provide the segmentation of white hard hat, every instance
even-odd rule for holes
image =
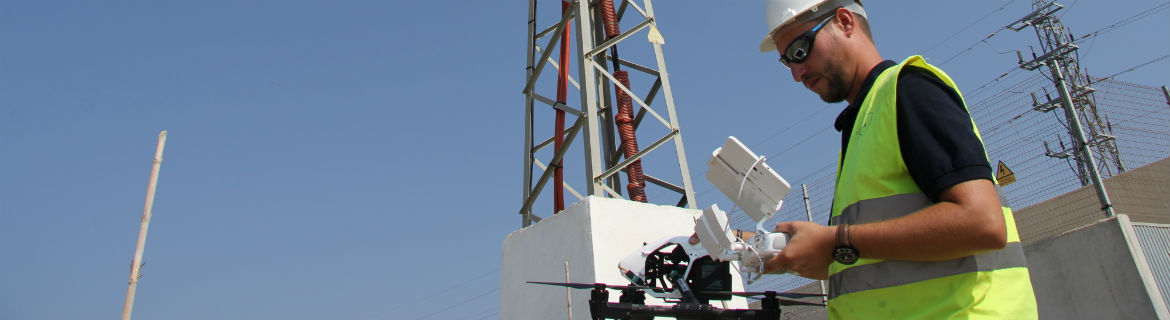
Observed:
[[[866,16],[860,0],[766,0],[766,19],[769,27],[769,31],[760,44],[760,52],[768,52],[778,50],[772,40],[772,36],[778,29],[794,22],[811,20],[819,17],[837,8],[844,7],[864,17]]]

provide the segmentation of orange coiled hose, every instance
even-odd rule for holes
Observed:
[[[628,159],[634,157],[639,151],[637,143],[633,124],[634,120],[633,114],[632,99],[625,91],[616,88],[618,113],[615,119],[622,143],[622,149],[624,156]],[[642,202],[647,202],[647,198],[644,190],[645,185],[643,173],[640,159],[633,162],[626,168],[629,182],[627,188],[631,200]],[[623,70],[618,70],[613,73],[614,77],[624,86],[629,87],[629,79],[628,72]]]

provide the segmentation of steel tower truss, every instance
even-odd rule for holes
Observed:
[[[1056,86],[1058,96],[1054,98],[1045,90],[1045,101],[1040,100],[1033,92],[1034,110],[1048,112],[1071,104],[1076,116],[1067,119],[1072,137],[1070,146],[1066,148],[1062,139],[1060,150],[1052,151],[1045,142],[1047,156],[1062,159],[1073,158],[1077,163],[1077,175],[1083,187],[1092,184],[1094,172],[1104,171],[1114,175],[1126,171],[1125,167],[1121,160],[1115,140],[1107,121],[1103,121],[1097,109],[1094,95],[1095,89],[1090,86],[1091,81],[1079,65],[1079,55],[1070,30],[1066,28],[1054,13],[1060,10],[1064,7],[1056,3],[1037,0],[1034,4],[1034,12],[1010,25],[1011,30],[1018,31],[1030,26],[1034,28],[1040,43],[1041,53],[1038,57],[1033,51],[1033,60],[1025,62],[1021,53],[1020,68],[1032,71],[1047,65],[1052,75],[1052,80]],[[1078,153],[1081,144],[1086,144],[1095,150],[1096,158]],[[1086,136],[1083,140],[1075,138],[1080,130]],[[1069,98],[1069,103],[1064,99],[1065,94]],[[1068,91],[1062,95],[1061,90]],[[1078,126],[1084,127],[1073,130]]]
[[[622,194],[618,174],[635,162],[673,142],[682,181],[674,184],[646,173],[645,181],[676,193],[680,196],[663,204],[695,208],[695,197],[683,146],[682,137],[662,49],[663,41],[656,25],[651,1],[613,0],[621,5],[617,10],[617,20],[630,27],[619,35],[606,40],[601,15],[596,1],[570,1],[570,6],[545,29],[537,29],[537,0],[529,0],[526,82],[523,89],[526,101],[524,147],[522,225],[525,227],[541,219],[532,212],[533,206],[549,183],[557,163],[575,146],[584,154],[585,194],[581,194],[566,181],[562,187],[580,200],[589,195],[626,199]],[[550,67],[555,70],[560,64],[552,54],[561,43],[563,29],[570,26],[577,75],[570,80],[580,98],[578,106],[561,103],[540,92],[545,87],[541,83],[556,80],[555,72],[543,72]],[[630,96],[639,108],[634,122],[640,136],[651,138],[652,143],[640,150],[632,157],[625,158],[616,144],[613,90],[621,90]],[[537,156],[543,149],[553,149],[554,137],[536,142],[536,136],[545,136],[533,131],[538,107],[562,111],[577,118],[565,132],[562,147],[552,151],[552,157],[543,161]],[[639,94],[628,86],[620,84],[606,65],[615,61],[625,70],[639,71],[653,80],[647,91]],[[645,48],[647,38],[652,46],[654,68],[608,54],[607,50],[619,45],[625,49]],[[662,168],[649,165],[645,171],[649,173]],[[574,146],[579,134],[582,141]]]
[[[1066,149],[1061,141],[1061,150],[1053,152],[1045,141],[1046,156],[1063,159],[1073,158],[1076,162],[1077,175],[1082,186],[1093,185],[1096,190],[1102,210],[1107,218],[1115,214],[1099,171],[1106,171],[1114,175],[1125,171],[1109,124],[1102,119],[1097,109],[1091,81],[1079,65],[1079,55],[1070,30],[1063,25],[1055,13],[1063,8],[1059,3],[1035,0],[1033,12],[1008,26],[1012,30],[1019,31],[1030,26],[1034,28],[1040,43],[1041,54],[1032,53],[1033,59],[1025,62],[1023,56],[1018,50],[1021,69],[1032,71],[1046,65],[1059,96],[1052,98],[1045,89],[1045,101],[1040,101],[1033,92],[1033,109],[1046,113],[1059,108],[1064,110],[1072,145]],[[1113,173],[1112,168],[1116,168],[1117,172]],[[1092,149],[1096,149],[1096,158]]]

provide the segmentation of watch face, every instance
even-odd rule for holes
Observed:
[[[844,264],[849,265],[856,263],[859,257],[857,252],[855,248],[849,247],[839,247],[834,250],[833,256],[835,260],[840,263]]]

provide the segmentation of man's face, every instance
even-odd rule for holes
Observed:
[[[782,62],[786,62],[795,81],[803,83],[807,88],[820,96],[823,101],[832,103],[846,100],[849,92],[848,84],[845,80],[844,63],[842,56],[833,52],[837,42],[834,38],[837,33],[831,17],[800,23],[785,27],[773,34],[772,38],[782,56]],[[799,57],[803,48],[804,60],[799,62],[790,57]],[[813,44],[805,49],[801,45],[809,42]]]

